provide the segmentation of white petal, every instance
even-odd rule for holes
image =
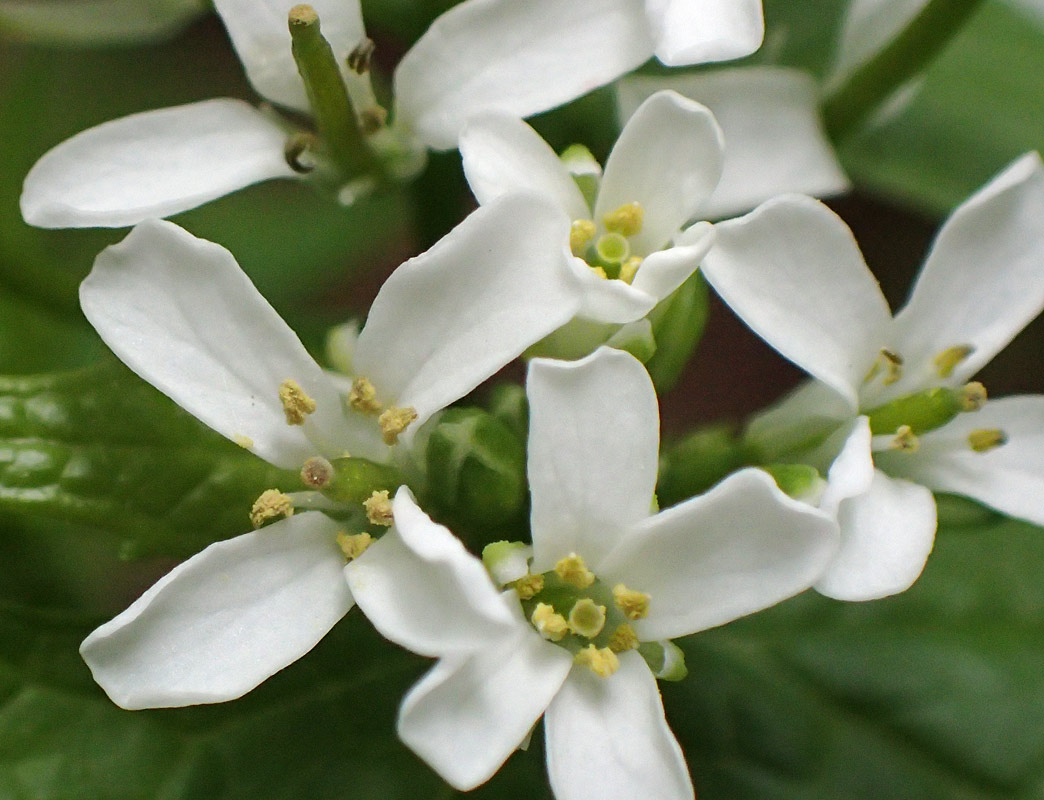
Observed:
[[[575,668],[551,703],[545,717],[547,762],[551,786],[557,800],[633,800],[640,798],[663,800],[692,800],[694,793],[683,754],[666,721],[656,680],[639,654],[631,651],[619,654],[620,669],[609,678],[601,678],[585,668]]]
[[[284,158],[285,131],[254,108],[240,100],[218,99],[136,114],[99,125],[70,138],[45,154],[27,174],[20,202],[23,216],[30,225],[48,228],[79,227],[125,227],[147,219],[185,211],[252,184],[266,179],[296,177]]]
[[[310,111],[304,86],[291,52],[291,38],[288,27],[288,14],[293,4],[279,0],[214,0],[215,7],[221,17],[254,89],[268,100],[306,113]],[[310,4],[319,15],[322,34],[330,44],[335,57],[345,71],[347,56],[366,36],[358,0],[311,0]]]
[[[387,638],[417,653],[434,657],[480,648],[490,640],[510,634],[518,623],[480,561],[469,553],[448,529],[433,522],[416,504],[409,490],[404,487],[397,492],[393,506],[395,525],[360,557],[345,567],[345,575],[357,603],[378,630]]]
[[[448,149],[455,147],[460,130],[469,117],[483,110],[499,110],[526,117],[562,104],[591,91],[636,68],[652,56],[653,46],[642,0],[467,0],[440,16],[401,61],[395,73],[396,123],[412,131],[431,148]]]
[[[20,39],[34,40],[38,44],[87,46],[136,44],[150,42],[173,35],[194,18],[204,13],[204,4],[198,0],[77,0],[73,2],[55,2],[51,0],[5,0],[0,6],[0,29],[7,35]]]
[[[922,571],[933,544],[936,527],[936,508],[932,493],[922,486],[903,480],[892,479],[877,469],[869,491],[842,502],[838,515],[842,539],[840,552],[815,587],[820,593],[841,600],[857,601],[877,599],[904,591],[912,585]]]
[[[639,202],[645,211],[642,232],[631,239],[632,247],[640,254],[649,254],[665,246],[696,213],[713,191],[721,175],[723,160],[723,143],[721,131],[709,110],[699,104],[670,91],[656,93],[640,106],[624,127],[606,163],[595,209],[596,221],[625,204]]]
[[[571,272],[580,286],[580,304],[576,315],[592,322],[625,324],[641,319],[655,307],[657,298],[651,294],[636,288],[620,280],[607,279],[594,272],[588,264],[579,258],[573,258],[568,261]]]
[[[895,342],[906,362],[904,370],[923,365],[929,374],[932,359],[940,352],[956,345],[971,345],[975,351],[953,371],[953,382],[964,382],[1007,345],[1018,332],[1044,309],[1044,166],[1036,153],[1023,156],[958,208],[942,228],[906,306],[896,316]]]
[[[845,223],[824,205],[804,196],[786,196],[767,202],[747,216],[717,225],[717,241],[701,267],[709,282],[739,317],[780,353],[839,392],[855,409],[860,385],[882,346],[891,320],[887,304]]]
[[[834,429],[853,418],[854,413],[849,403],[834,389],[818,380],[810,379],[802,383],[775,404],[752,418],[745,433],[746,440],[757,447],[762,463],[771,463],[806,451]]]
[[[879,454],[879,466],[890,474],[916,481],[936,491],[957,493],[973,498],[1007,515],[1044,525],[1044,428],[1044,396],[1023,396],[990,401],[978,412],[961,415],[943,427],[922,436],[920,450],[911,454]],[[997,429],[1007,434],[1007,444],[985,452],[975,452],[969,447],[968,435],[975,429]]]
[[[764,35],[764,23],[761,0],[645,0],[656,43],[655,55],[668,67],[736,59],[752,54],[761,46]]]
[[[590,212],[577,184],[552,148],[528,125],[516,116],[505,113],[489,112],[472,119],[464,129],[459,144],[465,173],[472,191],[480,204],[486,204],[504,194],[516,191],[530,191],[551,200],[567,214],[570,220],[589,218]]]
[[[580,304],[579,289],[568,264],[568,218],[546,200],[530,194],[514,194],[479,208],[431,249],[400,266],[385,283],[374,302],[358,341],[353,361],[360,375],[368,376],[388,402],[415,407],[420,417],[406,432],[415,431],[432,413],[457,400],[529,347],[572,318]]]
[[[871,432],[868,418],[860,415],[848,431],[842,448],[830,467],[827,477],[828,485],[819,502],[819,507],[832,516],[836,516],[842,501],[867,492],[871,487],[874,475],[874,465],[871,447]],[[839,433],[845,433],[843,428]]]
[[[923,9],[929,0],[852,0],[843,25],[830,83],[835,85],[841,82],[847,75],[874,56],[908,25]]]
[[[513,635],[491,643],[476,652],[444,659],[413,688],[403,701],[398,720],[398,734],[408,746],[457,790],[468,791],[489,779],[525,739],[564,681],[572,666],[572,655],[564,649],[544,641],[528,624]]]
[[[342,575],[344,559],[334,539],[339,524],[317,511],[299,514],[258,531],[213,544],[163,577],[120,615],[91,633],[79,649],[97,681],[116,704],[127,709],[180,706],[228,701],[241,696],[309,651],[353,605]]]
[[[641,641],[673,638],[713,627],[775,604],[810,587],[837,552],[838,530],[830,516],[786,496],[765,472],[748,468],[732,475],[706,494],[667,509],[635,526],[600,567],[599,576],[613,585],[618,582],[651,595],[649,616],[633,624]]]
[[[343,414],[340,394],[293,333],[259,293],[226,249],[195,237],[170,222],[150,221],[138,225],[120,244],[104,249],[80,289],[82,311],[108,345],[131,369],[213,429],[246,447],[275,465],[297,469],[306,458],[320,453],[333,457],[348,452],[380,459],[387,453],[370,418]],[[288,426],[278,393],[281,382],[295,379],[319,406],[304,426]]]
[[[630,76],[618,82],[618,100],[622,119],[627,119],[642,100],[659,90],[672,89],[710,108],[724,133],[725,155],[723,174],[709,201],[698,211],[702,217],[719,219],[745,212],[776,195],[793,192],[823,197],[846,192],[850,185],[823,130],[818,110],[818,89],[812,77],[800,70],[778,67],[758,66],[724,69],[672,77]]]
[[[665,250],[655,252],[644,259],[638,272],[631,285],[634,289],[644,292],[658,300],[663,300],[688,279],[699,266],[713,245],[715,238],[714,228],[708,223],[697,223],[681,234],[679,243]]]
[[[659,419],[655,390],[642,364],[628,353],[603,347],[590,356],[575,363],[536,358],[531,362],[527,384],[530,412],[528,472],[532,497],[531,524],[534,550],[533,573],[549,570],[560,558],[572,552],[580,554],[594,571],[628,527],[649,516],[657,474]]]

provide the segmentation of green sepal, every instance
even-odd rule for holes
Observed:
[[[768,464],[760,467],[774,479],[778,487],[786,494],[795,499],[810,502],[817,500],[825,485],[825,481],[816,468],[805,464]]]
[[[523,442],[509,426],[488,412],[477,408],[451,408],[441,416],[429,436],[425,454],[427,477],[424,507],[459,533],[469,531],[489,532],[518,518],[526,504],[526,457]]]
[[[740,437],[734,427],[726,424],[720,424],[696,431],[679,441],[664,448],[661,454],[660,474],[657,486],[657,495],[663,507],[668,507],[688,498],[703,493],[731,473],[757,461],[755,449]]]
[[[707,322],[709,307],[709,295],[707,283],[698,270],[676,290],[656,306],[648,315],[656,345],[655,353],[645,364],[658,391],[662,393],[674,387],[701,338]]]
[[[594,209],[596,202],[601,180],[601,167],[587,146],[580,144],[573,144],[566,148],[560,155],[560,160],[569,172],[584,198],[589,209]]]
[[[323,495],[332,500],[352,505],[360,504],[366,500],[376,491],[387,490],[392,495],[405,481],[401,472],[394,466],[373,462],[362,458],[345,457],[331,460],[334,471],[333,479],[320,490]]]
[[[688,674],[684,651],[672,642],[668,640],[656,642],[644,642],[639,645],[638,651],[658,679],[673,682],[682,681]]]
[[[492,389],[487,405],[490,414],[510,428],[522,442],[528,440],[529,413],[527,396],[523,387],[513,383],[499,383]]]

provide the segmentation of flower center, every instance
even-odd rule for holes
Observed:
[[[594,271],[602,277],[621,280],[628,284],[632,282],[643,260],[642,256],[633,254],[633,244],[631,239],[641,233],[644,223],[644,210],[639,202],[625,204],[603,216],[601,227],[592,219],[579,219],[572,222],[570,234],[570,246],[573,254],[584,259]]]

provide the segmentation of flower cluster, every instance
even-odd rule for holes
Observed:
[[[737,220],[714,221],[786,191],[834,194],[847,185],[816,123],[809,79],[769,67],[668,79],[632,76],[617,87],[625,124],[603,167],[583,145],[558,154],[523,120],[631,72],[653,56],[669,67],[741,57],[758,48],[764,28],[758,0],[466,0],[439,17],[399,62],[390,114],[379,104],[368,74],[371,51],[357,1],[325,0],[292,9],[275,0],[215,0],[262,107],[222,99],[134,115],[82,133],[45,155],[27,177],[21,206],[28,222],[46,227],[136,225],[124,241],[101,252],[79,292],[84,315],[123,363],[214,430],[300,481],[262,493],[246,514],[255,530],[212,545],[175,568],[80,647],[97,682],[124,709],[232,701],[306,653],[356,604],[386,639],[437,662],[404,699],[397,724],[401,740],[458,790],[488,781],[544,717],[549,782],[559,800],[695,797],[685,758],[667,723],[656,681],[685,679],[684,649],[673,641],[767,608],[812,587],[834,598],[863,601],[903,591],[917,579],[930,553],[936,526],[934,492],[959,493],[1012,516],[1044,524],[1044,397],[989,400],[974,375],[1044,308],[1044,166],[1034,153],[1021,158],[960,207],[944,225],[906,306],[894,318],[845,224],[817,199],[782,193]],[[424,151],[458,148],[478,208],[429,250],[405,262],[384,282],[361,329],[343,338],[337,372],[320,367],[224,248],[160,219],[264,179],[309,179],[347,203],[388,179],[407,180],[423,167]],[[658,508],[659,414],[656,388],[643,364],[658,348],[650,317],[698,270],[747,325],[814,379],[747,425],[748,464],[701,495]],[[470,550],[423,505],[431,482],[424,452],[446,409],[521,355],[526,357],[528,541],[491,541]],[[814,477],[797,489],[780,476],[795,465]],[[790,159],[757,158],[772,134]]]

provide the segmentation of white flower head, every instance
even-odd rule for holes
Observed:
[[[555,261],[513,226],[520,216],[538,225],[539,212],[528,198],[505,198],[504,202],[474,214],[429,251],[401,266],[383,286],[356,341],[352,358],[356,381],[351,387],[318,366],[295,335],[259,293],[226,250],[161,220],[142,223],[121,243],[102,252],[80,290],[83,311],[105,341],[129,367],[219,433],[280,468],[308,469],[302,480],[322,483],[323,464],[349,455],[385,463],[410,443],[419,426],[438,410],[463,395],[574,313],[574,290],[560,278]],[[306,652],[352,605],[340,572],[345,557],[337,542],[338,524],[320,512],[295,514],[260,531],[215,544],[175,569],[121,615],[91,635],[81,649],[97,680],[118,703],[129,708],[211,702],[237,697]],[[256,507],[256,524],[293,512],[293,506],[322,508],[324,498],[306,491],[299,499],[273,493]],[[487,271],[479,257],[499,253],[505,270]]]
[[[443,14],[403,59],[394,75],[395,99],[390,127],[374,97],[367,70],[350,68],[351,56],[366,40],[359,0],[313,0],[315,9],[366,139],[382,156],[387,172],[410,177],[423,167],[425,148],[452,149],[467,118],[486,108],[527,115],[565,103],[635,68],[655,53],[667,63],[683,64],[743,56],[758,48],[763,34],[760,0],[506,0],[469,0]],[[44,154],[27,176],[20,204],[25,221],[40,227],[119,227],[184,211],[251,184],[275,178],[302,178],[296,157],[289,155],[292,123],[238,100],[217,99],[133,115],[84,131]],[[284,0],[216,0],[215,4],[255,90],[274,105],[307,115],[312,111],[292,50],[287,21],[292,5]],[[347,203],[371,188],[373,176],[351,176],[338,195]]]
[[[544,714],[550,782],[558,799],[692,798],[693,790],[679,746],[667,726],[653,672],[644,656],[655,650],[661,672],[671,673],[673,645],[662,641],[712,627],[772,605],[810,586],[837,550],[837,527],[828,515],[784,496],[765,473],[752,469],[735,474],[709,493],[653,514],[653,491],[657,475],[658,415],[654,388],[640,363],[624,352],[603,348],[581,362],[531,361],[528,386],[531,414],[528,468],[532,493],[532,572],[501,593],[481,564],[447,530],[428,519],[405,489],[394,498],[395,527],[360,560],[346,567],[347,580],[359,606],[387,638],[439,662],[404,699],[397,726],[402,739],[454,787],[467,791],[488,779],[520,744]]]
[[[673,92],[658,92],[643,103],[624,127],[607,161],[603,175],[594,160],[569,167],[533,129],[516,116],[492,112],[475,117],[462,134],[460,146],[468,182],[481,205],[519,192],[538,194],[558,209],[561,221],[552,234],[563,246],[563,269],[576,275],[582,288],[580,317],[601,323],[628,323],[640,319],[695,271],[713,243],[714,228],[706,222],[685,227],[711,194],[721,174],[723,144],[720,130],[708,109]],[[590,196],[582,192],[570,169],[584,170]]]
[[[941,229],[906,305],[893,317],[848,228],[830,210],[810,198],[786,197],[767,203],[746,217],[718,225],[718,242],[703,266],[707,279],[736,313],[772,346],[817,379],[753,422],[749,434],[770,458],[801,452],[820,465],[832,463],[827,500],[837,507],[842,528],[842,552],[816,588],[840,599],[869,599],[902,591],[916,580],[931,549],[937,522],[932,490],[966,495],[1009,515],[1044,524],[1039,498],[1044,486],[1041,435],[1044,398],[1030,397],[986,401],[984,387],[969,380],[1044,308],[1044,169],[1036,153],[1020,158],[956,210]]]
[[[740,214],[777,195],[791,192],[823,197],[844,193],[851,187],[823,129],[819,113],[820,91],[813,77],[802,70],[776,66],[740,66],[674,76],[632,75],[616,83],[619,115],[623,125],[644,100],[656,92],[671,89],[708,107],[720,125],[727,143],[721,180],[699,212],[703,217],[714,220]]]

